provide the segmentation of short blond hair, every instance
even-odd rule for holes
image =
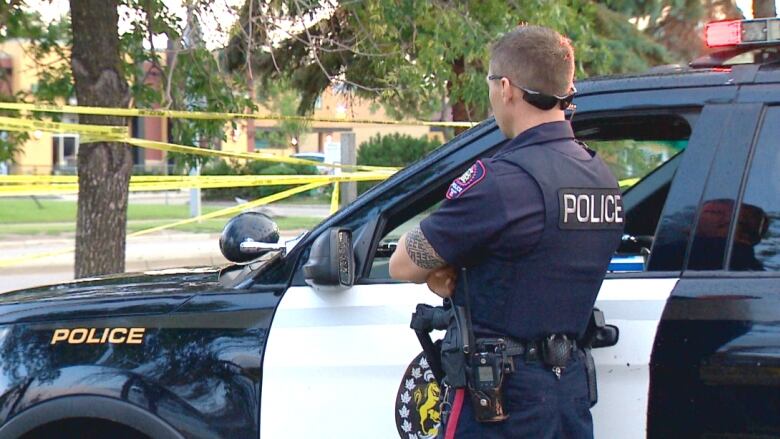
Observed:
[[[491,47],[491,56],[490,65],[492,74],[505,76],[516,85],[546,94],[561,96],[568,95],[573,84],[574,68],[574,51],[568,38],[549,28],[532,25],[522,25],[499,38]]]

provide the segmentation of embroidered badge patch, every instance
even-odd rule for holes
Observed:
[[[439,410],[440,388],[423,353],[419,353],[408,367],[401,381],[396,398],[395,411],[395,417],[397,430],[401,438],[408,439],[432,439],[437,437],[441,421],[441,415]]]
[[[459,197],[467,190],[474,186],[482,180],[486,174],[486,170],[484,164],[478,159],[470,168],[459,177],[452,182],[447,192],[446,197],[449,199],[454,199]]]

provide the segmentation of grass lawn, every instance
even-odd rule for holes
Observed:
[[[0,199],[0,224],[15,223],[76,222],[76,202],[68,201],[39,200],[40,206],[31,198],[19,199]],[[184,219],[189,217],[189,207],[185,205],[143,204],[131,204],[128,208],[128,220],[175,219]],[[202,213],[208,213],[219,209],[218,207],[203,206]]]
[[[39,200],[40,206],[31,198],[19,199],[0,199],[0,237],[10,235],[55,235],[75,233],[76,221],[76,203],[72,201]],[[189,218],[189,209],[188,205],[136,204],[130,203],[128,210],[128,228],[129,233],[175,222],[179,220]],[[225,217],[179,226],[171,230],[206,233],[219,233],[230,218]],[[274,219],[281,230],[311,229],[323,219],[315,217],[278,217]],[[222,208],[204,205],[201,211],[206,214]]]

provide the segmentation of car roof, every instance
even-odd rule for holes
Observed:
[[[576,82],[576,86],[579,96],[627,91],[652,90],[697,87],[718,86],[739,83],[780,83],[780,68],[776,65],[741,64],[723,68],[715,68],[695,69],[686,67],[672,66],[657,67],[643,73],[602,76],[589,78]]]

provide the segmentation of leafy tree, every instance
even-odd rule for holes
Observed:
[[[577,51],[577,76],[630,71],[668,61],[668,55],[664,49],[630,25],[626,17],[592,1],[538,2],[527,0],[508,2],[497,0],[450,2],[424,2],[408,0],[373,0],[334,3],[311,0],[280,0],[272,1],[248,0],[242,9],[239,27],[226,52],[226,61],[230,68],[240,70],[251,69],[266,82],[285,77],[302,93],[299,113],[310,111],[318,95],[332,83],[341,83],[363,96],[381,99],[391,115],[429,118],[434,112],[442,110],[443,102],[451,103],[453,120],[480,120],[487,114],[488,104],[484,80],[490,42],[521,22],[540,23],[561,31],[571,38]]]
[[[752,4],[753,8],[754,17],[756,18],[773,17],[777,16],[777,13],[775,0],[753,0]]]
[[[25,10],[23,2],[18,0],[0,3],[0,28],[6,31],[0,33],[0,43],[12,38],[27,37],[42,34],[45,30],[38,25],[39,17],[37,13]],[[0,163],[8,162],[14,163],[18,154],[23,153],[20,146],[30,138],[29,132],[7,131],[0,131]],[[25,98],[25,93],[17,93],[13,95],[7,94],[0,97],[3,102],[15,102]],[[0,69],[0,82],[8,85],[7,90],[12,89],[6,70]],[[0,115],[4,117],[18,117],[19,113],[15,111],[3,110]]]
[[[297,116],[296,110],[300,102],[300,94],[290,86],[289,82],[282,80],[267,83],[258,87],[257,97],[259,102],[263,103],[272,114],[284,116]],[[280,121],[276,124],[273,130],[257,133],[256,137],[263,138],[268,141],[271,148],[286,148],[290,146],[291,139],[296,138],[299,142],[302,135],[308,131],[309,123],[299,119],[289,119]],[[299,152],[300,143],[294,144],[295,152]]]
[[[171,12],[162,0],[71,0],[70,16],[52,25],[43,25],[35,14],[20,18],[13,7],[8,12],[5,30],[11,36],[28,38],[33,48],[31,52],[39,64],[39,85],[34,95],[39,101],[60,102],[76,95],[79,105],[126,107],[132,102],[135,107],[160,107],[166,109],[226,112],[242,112],[253,105],[243,73],[233,74],[222,71],[215,55],[203,46],[199,36],[198,16],[209,11],[211,2],[207,0],[187,1],[188,13],[184,22]],[[78,277],[123,271],[128,183],[132,162],[129,148],[121,143],[82,143],[79,150],[78,165],[80,181],[75,270]],[[177,120],[170,129],[174,143],[208,147],[225,139],[225,125],[223,121]],[[125,119],[105,116],[80,116],[81,123],[125,125]],[[118,34],[118,11],[120,7],[129,21],[129,30]],[[168,36],[169,48],[156,48],[152,36],[162,34]],[[149,80],[150,74],[159,74],[161,85]],[[198,161],[180,156],[190,166]],[[20,10],[26,10],[22,1],[14,1]],[[0,6],[0,21],[7,10]],[[42,62],[53,56],[54,62]]]
[[[717,20],[742,18],[743,14],[737,7],[734,0],[680,0],[666,1],[606,0],[605,6],[627,17],[631,17],[637,28],[641,27],[643,34],[662,44],[672,54],[671,59],[679,63],[684,64],[708,51],[703,41],[702,27],[707,22]]]

